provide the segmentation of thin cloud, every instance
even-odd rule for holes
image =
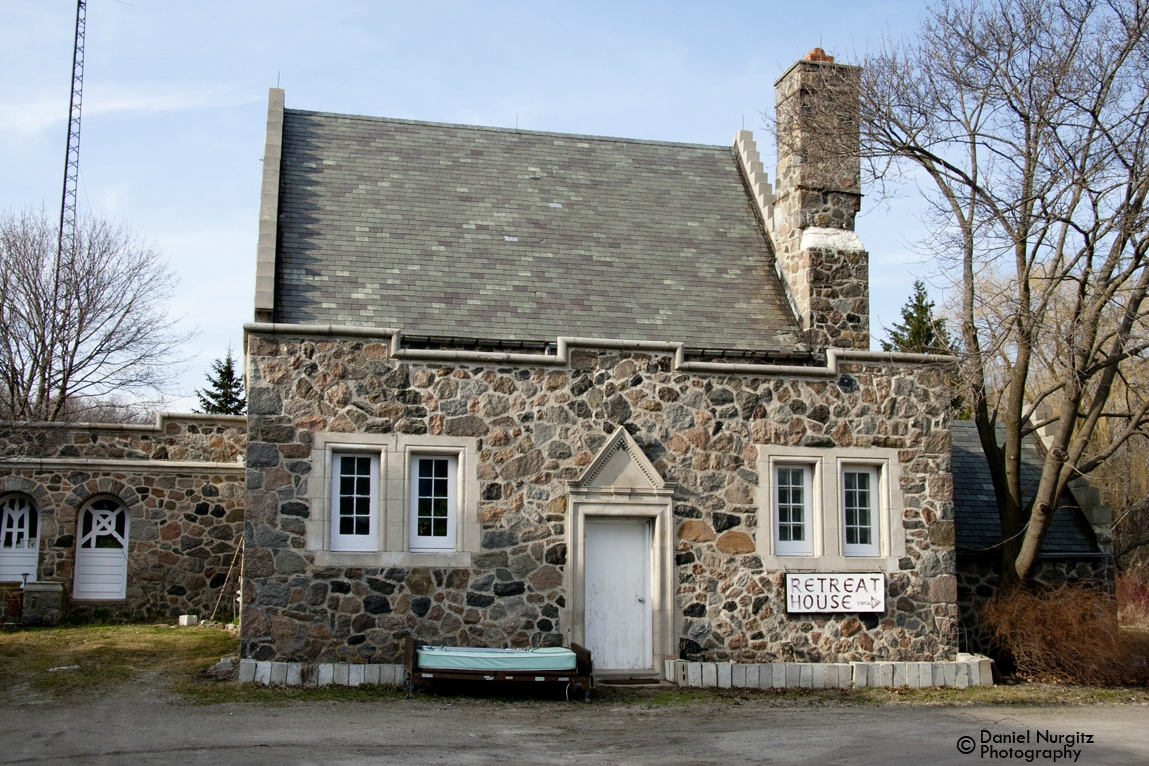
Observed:
[[[257,97],[238,92],[232,86],[181,90],[173,91],[170,87],[146,86],[142,87],[95,87],[85,92],[83,110],[84,116],[101,115],[139,115],[226,108],[253,103],[262,99],[262,93]],[[62,97],[41,96],[33,100],[8,105],[0,114],[0,131],[29,135],[64,122],[68,118],[67,104]]]

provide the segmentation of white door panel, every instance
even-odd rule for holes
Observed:
[[[111,600],[122,599],[126,596],[128,518],[127,509],[112,499],[98,499],[80,514],[80,539],[76,554],[75,570],[72,596],[76,599],[99,600]]]
[[[0,550],[0,582],[22,582],[26,573],[28,582],[36,582],[38,551],[33,549],[17,549],[15,550]]]
[[[126,573],[126,564],[125,551],[121,549],[82,549],[77,550],[77,556],[73,597],[77,599],[121,599],[125,597]]]
[[[647,519],[617,518],[587,518],[585,524],[584,579],[585,640],[597,668],[605,670],[650,670],[652,666],[651,526]]]

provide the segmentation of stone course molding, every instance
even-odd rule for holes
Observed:
[[[209,423],[243,425],[247,420],[245,415],[232,415],[193,413],[157,412],[156,424],[111,423],[74,421],[22,421],[0,420],[0,429],[55,430],[59,431],[70,430],[153,433],[168,433],[169,426],[181,423]]]
[[[322,337],[356,339],[389,339],[391,358],[419,362],[467,362],[557,366],[570,366],[570,352],[575,349],[673,353],[673,372],[717,373],[824,378],[837,378],[843,363],[878,363],[911,365],[956,364],[956,357],[945,355],[881,352],[843,348],[827,348],[825,365],[807,366],[761,363],[726,363],[687,361],[685,344],[677,342],[660,342],[560,336],[556,339],[555,354],[543,354],[402,348],[402,331],[397,328],[375,328],[328,324],[244,323],[245,343],[247,334],[295,337]]]

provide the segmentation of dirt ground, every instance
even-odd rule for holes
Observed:
[[[91,692],[60,698],[47,694],[8,695],[1,709],[0,764],[240,764],[258,766],[442,763],[459,764],[788,764],[792,763],[913,765],[985,762],[981,740],[998,735],[1029,738],[1029,744],[996,745],[1018,749],[1017,757],[992,759],[1049,764],[1056,748],[1059,763],[1149,764],[1149,703],[1023,707],[978,705],[962,706],[839,703],[822,699],[737,698],[705,695],[673,704],[646,704],[624,695],[614,702],[607,693],[590,705],[550,700],[420,695],[410,701],[396,694],[365,702],[331,701],[197,705],[176,694],[155,674],[145,674],[109,692]],[[1063,742],[1038,741],[1047,731],[1051,736],[1082,733],[1067,753]],[[976,750],[967,756],[957,750],[961,737],[972,737]]]
[[[601,686],[592,704],[562,702],[553,690],[524,697],[525,689],[432,688],[407,701],[400,690],[368,688],[283,689],[222,681],[204,670],[236,649],[234,634],[210,628],[177,629],[162,624],[35,629],[0,634],[0,764],[231,764],[279,766],[298,764],[722,764],[957,764],[988,760],[1042,763],[1149,764],[1149,690],[1026,684],[959,690],[748,691]]]

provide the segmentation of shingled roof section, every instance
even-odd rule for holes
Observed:
[[[969,553],[999,554],[1002,537],[1000,519],[990,473],[975,425],[972,421],[953,421],[952,426],[952,461],[956,544],[959,550]],[[1042,555],[1095,555],[1100,552],[1093,534],[1087,529],[1071,498],[1065,498],[1056,511],[1043,545]],[[1023,442],[1022,457],[1022,477],[1026,500],[1031,499],[1039,483],[1043,458],[1035,439],[1028,439]],[[998,442],[1004,442],[1004,434],[999,429]]]
[[[793,351],[798,329],[773,266],[773,256],[744,185],[732,148],[570,135],[285,110],[280,187],[276,322],[400,328],[406,335],[550,342],[560,335],[683,342],[690,348]]]

